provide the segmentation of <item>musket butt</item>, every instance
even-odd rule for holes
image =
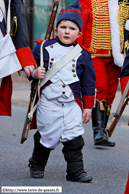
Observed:
[[[22,138],[20,143],[23,144],[26,140],[27,138],[24,137]]]
[[[107,128],[108,137],[111,137],[112,134],[110,130],[108,129]]]

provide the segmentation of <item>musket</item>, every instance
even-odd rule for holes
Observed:
[[[114,132],[116,126],[125,108],[129,101],[129,98],[127,97],[126,97],[121,109],[119,115],[118,116],[114,114],[112,115],[114,116],[109,127],[108,129],[107,127],[108,136],[111,137],[113,132]]]
[[[38,91],[38,86],[39,80],[33,80],[31,84],[31,90],[29,104],[27,112],[25,121],[23,130],[21,138],[21,142],[19,143],[23,144],[27,139],[30,128],[30,125],[32,118],[29,117],[29,114],[31,110],[32,106],[32,104],[35,104],[36,100],[35,96],[37,95]],[[45,37],[45,40],[51,39],[50,38],[52,31],[56,15],[59,3],[59,0],[54,0],[53,6],[51,14],[49,21],[48,27],[47,30]]]
[[[123,94],[123,96],[122,96],[116,111],[116,113],[113,113],[113,118],[110,125],[107,129],[108,136],[111,137],[112,134],[115,129],[116,126],[125,108],[129,101],[129,96],[128,98],[127,93],[129,89],[129,81],[128,81],[124,91]]]

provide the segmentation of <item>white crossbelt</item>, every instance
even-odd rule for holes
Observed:
[[[49,80],[60,70],[66,65],[79,54],[82,50],[81,46],[78,44],[71,50],[71,51],[64,56],[51,67],[52,68],[48,70],[44,78],[45,79],[42,79],[40,83],[40,87],[41,87]],[[44,48],[41,48],[41,53],[43,53],[42,49]]]
[[[79,54],[82,50],[81,46],[78,43],[71,51],[64,56],[52,66],[52,68],[48,70],[46,74],[44,79],[40,80],[39,80],[38,84],[37,88],[38,86],[37,92],[38,92],[38,96],[40,99],[40,88],[49,80],[60,70],[66,65]],[[35,101],[36,97],[37,94],[35,94],[34,100],[32,104],[30,112],[28,114],[28,118],[31,120],[32,117],[34,112],[36,109],[39,103],[39,99],[38,101],[35,105]],[[40,66],[43,66],[43,45],[45,41],[41,44],[40,53]]]

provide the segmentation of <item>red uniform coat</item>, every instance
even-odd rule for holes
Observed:
[[[114,62],[117,66],[122,67],[124,59],[123,53],[122,55],[121,53],[122,47],[121,43],[123,39],[123,37],[121,39],[121,34],[123,35],[123,32],[119,33],[119,28],[123,28],[123,26],[121,26],[121,22],[118,22],[118,11],[119,9],[118,0],[106,0],[102,1],[98,0],[79,0],[81,8],[82,8],[83,20],[82,36],[78,39],[79,43],[82,44],[92,52],[92,56],[107,57],[111,57],[113,54]],[[119,18],[120,21],[123,18]]]
[[[96,98],[99,102],[106,101],[106,105],[109,107],[112,103],[114,99],[117,88],[118,82],[118,78],[120,75],[120,68],[118,67],[122,67],[124,59],[124,55],[122,54],[121,53],[121,42],[119,30],[118,15],[118,0],[79,0],[83,15],[83,22],[82,35],[78,40],[78,42],[90,50],[92,54],[93,62],[95,70],[96,78],[96,83],[97,93]]]

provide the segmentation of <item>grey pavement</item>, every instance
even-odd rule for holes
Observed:
[[[129,166],[129,128],[122,126],[117,126],[113,134],[112,139],[116,142],[116,146],[114,148],[106,147],[94,147],[93,142],[93,133],[90,122],[84,126],[85,130],[83,137],[85,141],[85,145],[83,151],[83,156],[84,166],[89,175],[93,176],[93,180],[92,183],[79,183],[66,181],[65,177],[66,175],[66,163],[63,156],[62,151],[62,144],[59,144],[54,151],[51,152],[49,160],[47,165],[45,169],[45,175],[43,179],[34,179],[30,177],[28,165],[28,160],[31,156],[33,149],[33,135],[37,130],[33,130],[29,132],[28,139],[23,143],[25,144],[20,144],[20,141],[25,119],[27,107],[25,106],[13,105],[12,112],[12,117],[0,117],[0,187],[5,186],[13,186],[18,188],[21,186],[28,188],[29,187],[45,187],[62,186],[62,194],[124,194],[124,192],[128,176]],[[31,194],[33,192],[27,192]]]
[[[118,124],[113,134],[111,139],[115,141],[117,145],[113,148],[107,147],[95,147],[93,144],[93,133],[90,121],[87,125],[84,125],[85,131],[83,137],[85,141],[85,145],[83,150],[84,162],[85,169],[89,175],[93,176],[93,182],[86,184],[66,181],[65,177],[66,175],[66,163],[63,156],[62,151],[62,144],[59,144],[55,150],[51,152],[49,160],[45,170],[45,175],[43,179],[34,179],[30,177],[28,165],[28,160],[31,156],[33,148],[33,135],[37,130],[33,130],[29,132],[28,139],[23,143],[25,144],[20,144],[20,141],[26,115],[28,104],[30,92],[30,86],[27,84],[20,84],[14,83],[14,87],[12,99],[13,104],[12,113],[12,117],[0,117],[0,187],[5,186],[27,186],[25,187],[34,186],[41,187],[46,186],[50,187],[55,186],[62,186],[62,194],[124,194],[124,192],[128,176],[129,168],[129,127],[125,125],[127,121],[123,124]],[[115,111],[120,98],[120,92],[118,91],[116,95],[116,99],[112,109],[112,111]],[[125,110],[124,115],[126,117],[128,117],[128,111]]]
[[[25,84],[17,83],[13,83],[13,88],[12,99],[12,103],[16,105],[21,105],[28,106],[30,95],[30,81],[28,84],[24,83]]]

